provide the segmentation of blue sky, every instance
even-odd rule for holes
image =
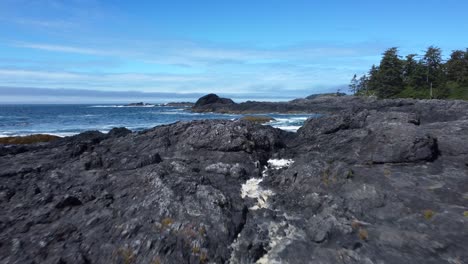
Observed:
[[[387,47],[398,46],[402,55],[421,52],[430,45],[440,46],[447,56],[453,49],[465,49],[468,42],[468,20],[466,13],[468,2],[463,0],[387,1],[293,1],[265,0],[135,1],[57,0],[0,0],[0,87],[54,88],[107,91],[136,91],[152,93],[206,93],[211,92],[242,96],[294,97],[323,92],[335,91],[340,87],[345,87],[354,73],[362,74],[379,61],[381,54]]]

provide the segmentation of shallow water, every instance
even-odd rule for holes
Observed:
[[[89,130],[98,130],[102,132],[107,132],[114,127],[126,127],[134,131],[138,131],[154,127],[154,126],[173,123],[179,121],[186,121],[204,119],[236,119],[242,117],[242,115],[207,113],[193,113],[184,108],[172,107],[157,105],[153,107],[127,107],[120,105],[0,105],[0,137],[43,133],[61,136],[68,136]],[[275,127],[290,131],[294,131],[298,129],[308,117],[317,116],[312,114],[277,114],[273,113],[267,115],[277,119],[269,124]]]

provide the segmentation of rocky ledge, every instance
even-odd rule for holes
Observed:
[[[411,112],[417,113],[423,120],[438,120],[443,121],[445,117],[449,120],[460,118],[468,114],[468,102],[459,100],[426,100],[404,99],[390,99],[380,100],[370,97],[348,96],[334,96],[329,94],[321,95],[314,95],[304,98],[296,99],[286,102],[265,102],[249,101],[240,103],[236,103],[230,99],[226,98],[221,98],[215,94],[208,94],[197,101],[191,110],[194,112],[211,112],[241,114],[257,114],[280,113],[322,113],[326,114],[335,113],[342,111],[357,112],[365,109],[369,110]]]
[[[135,134],[121,127],[106,134],[90,132],[41,144],[0,147],[0,263],[468,263],[468,206],[468,116],[457,113],[467,108],[466,103],[419,102],[412,104],[401,104],[397,101],[384,103],[392,106],[376,109],[372,104],[308,120],[296,134],[243,120],[231,121],[212,120],[174,123]],[[423,103],[433,107],[433,119],[424,110]]]

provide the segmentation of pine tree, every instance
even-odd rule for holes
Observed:
[[[350,82],[349,86],[349,90],[352,94],[356,94],[358,91],[358,83],[357,76],[355,73],[354,75]]]
[[[459,84],[463,84],[468,82],[468,58],[466,57],[468,53],[461,50],[456,50],[452,52],[452,53],[449,60],[448,60],[446,64],[447,72],[447,77],[448,81],[452,81],[457,83]]]
[[[378,74],[379,76],[379,69],[377,66],[373,65],[372,65],[371,69],[370,69],[368,74],[367,89],[370,92],[374,93],[377,89],[379,85]]]
[[[432,46],[429,46],[422,60],[426,68],[426,81],[427,85],[431,92],[434,90],[433,97],[444,98],[448,96],[448,91],[446,88],[446,81],[443,62],[442,57],[442,53],[440,48]]]
[[[404,89],[403,78],[403,62],[399,59],[398,54],[398,50],[395,46],[385,51],[378,70],[375,77],[377,82],[378,82],[378,86],[374,87],[378,97],[385,98],[390,98],[395,96]]]
[[[368,84],[369,79],[368,78],[366,75],[364,75],[359,78],[357,88],[357,92],[358,94],[362,94],[369,95]]]

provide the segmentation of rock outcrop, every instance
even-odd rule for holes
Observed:
[[[234,101],[228,98],[222,98],[215,94],[208,94],[198,99],[194,106],[193,105],[192,109],[197,109],[198,112],[210,112],[219,111],[219,109],[223,109],[224,107],[228,107],[232,105],[235,105]]]
[[[468,223],[468,121],[465,102],[430,102],[390,100],[359,103],[343,95],[348,105],[347,110],[308,120],[296,134],[242,120],[230,121],[214,120],[179,122],[136,133],[122,128],[112,130],[109,134],[90,132],[46,143],[18,146],[0,146],[0,263],[439,263],[467,263]],[[326,111],[344,107],[340,105],[328,105]]]
[[[135,103],[130,103],[123,106],[130,107],[151,107],[156,105],[142,102],[139,102]]]
[[[468,115],[468,102],[459,100],[426,100],[404,99],[387,99],[381,100],[371,97],[345,96],[324,96],[314,96],[307,98],[296,99],[288,102],[263,102],[249,101],[241,103],[235,103],[231,101],[225,101],[217,103],[196,104],[192,107],[192,111],[197,112],[212,112],[242,114],[290,113],[319,113],[328,114],[342,111],[355,112],[367,109],[367,110],[390,111],[412,113],[417,114],[422,120],[431,122],[436,121],[449,121],[458,119]],[[200,98],[219,98],[217,95],[211,94]]]

